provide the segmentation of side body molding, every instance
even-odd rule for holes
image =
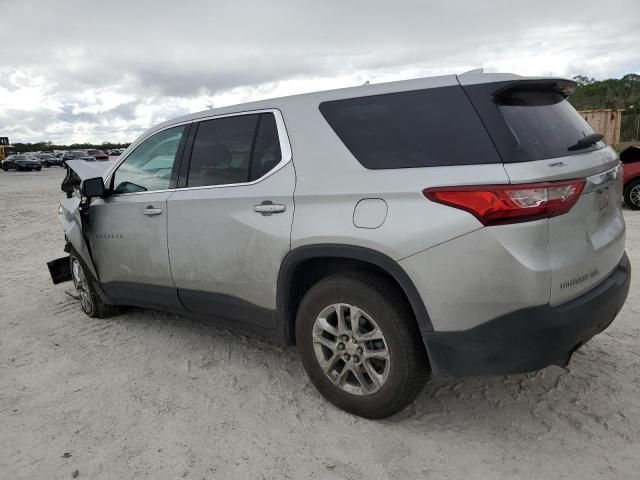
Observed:
[[[409,301],[421,332],[429,332],[434,330],[425,305],[413,283],[407,274],[397,262],[382,253],[364,247],[342,244],[317,244],[298,247],[290,251],[284,258],[278,275],[277,296],[277,311],[283,330],[285,340],[292,343],[294,338],[293,327],[295,320],[293,313],[290,309],[289,303],[294,287],[292,283],[296,267],[304,261],[316,258],[331,258],[362,261],[374,265],[388,274],[399,284]]]

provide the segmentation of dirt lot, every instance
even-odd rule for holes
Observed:
[[[135,309],[109,320],[89,319],[65,292],[71,284],[52,286],[44,263],[63,254],[62,233],[56,215],[62,169],[54,168],[38,172],[0,174],[0,479],[70,478],[77,469],[80,478],[126,479],[131,478],[293,478],[405,479],[414,478],[581,478],[638,478],[640,467],[640,274],[636,273],[627,304],[612,326],[576,353],[568,369],[553,367],[529,375],[431,382],[413,406],[393,420],[368,421],[345,414],[324,401],[309,382],[293,349],[282,349],[179,316]],[[636,272],[640,273],[640,212],[626,211],[628,252]]]

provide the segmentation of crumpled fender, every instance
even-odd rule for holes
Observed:
[[[82,198],[79,192],[79,188],[82,181],[89,178],[101,177],[105,178],[113,163],[100,161],[92,162],[81,160],[67,160],[66,165],[67,173],[61,184],[61,189],[67,194],[67,198],[61,201],[59,209],[58,216],[63,228],[66,239],[84,262],[94,279],[99,280],[98,276],[85,235],[83,227],[83,220],[87,215],[87,200]]]
[[[67,242],[69,242],[84,262],[95,280],[99,280],[83,231],[82,224],[82,218],[80,209],[81,199],[77,196],[72,196],[61,201],[58,213],[58,218],[62,225]]]

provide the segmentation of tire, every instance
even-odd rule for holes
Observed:
[[[2,168],[2,170],[6,172],[7,170],[8,172],[9,168],[3,165]]]
[[[637,179],[632,180],[625,186],[624,191],[624,201],[628,207],[634,210],[640,210],[640,178],[635,178]]]
[[[81,308],[89,317],[96,318],[107,318],[119,313],[119,309],[117,306],[105,304],[98,295],[94,285],[95,281],[82,260],[73,249],[70,254],[70,265],[73,283],[80,298]]]
[[[41,171],[41,168],[43,167],[38,167],[34,169],[37,171]]]
[[[302,300],[297,313],[295,334],[298,351],[305,369],[316,388],[330,402],[339,408],[356,415],[371,419],[385,418],[399,412],[412,402],[423,388],[430,374],[428,358],[412,312],[406,300],[397,287],[383,276],[370,273],[353,272],[332,275],[321,280],[310,288]],[[343,316],[347,334],[343,337],[333,335],[330,331],[339,335],[337,315],[338,308]],[[349,326],[351,315],[360,310],[357,333]],[[332,379],[325,371],[325,367],[335,364],[335,369],[330,368]],[[387,358],[366,358],[371,356]]]

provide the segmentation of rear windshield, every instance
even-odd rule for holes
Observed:
[[[359,162],[367,169],[383,169],[497,163],[501,161],[479,118],[461,87],[452,86],[323,102],[320,106],[321,113],[341,140]]]
[[[595,132],[590,126],[561,94],[552,91],[534,90],[513,90],[499,97],[498,103],[504,116],[526,157],[532,161],[584,153],[605,147],[605,143],[600,141],[585,148],[571,149],[582,138]]]

